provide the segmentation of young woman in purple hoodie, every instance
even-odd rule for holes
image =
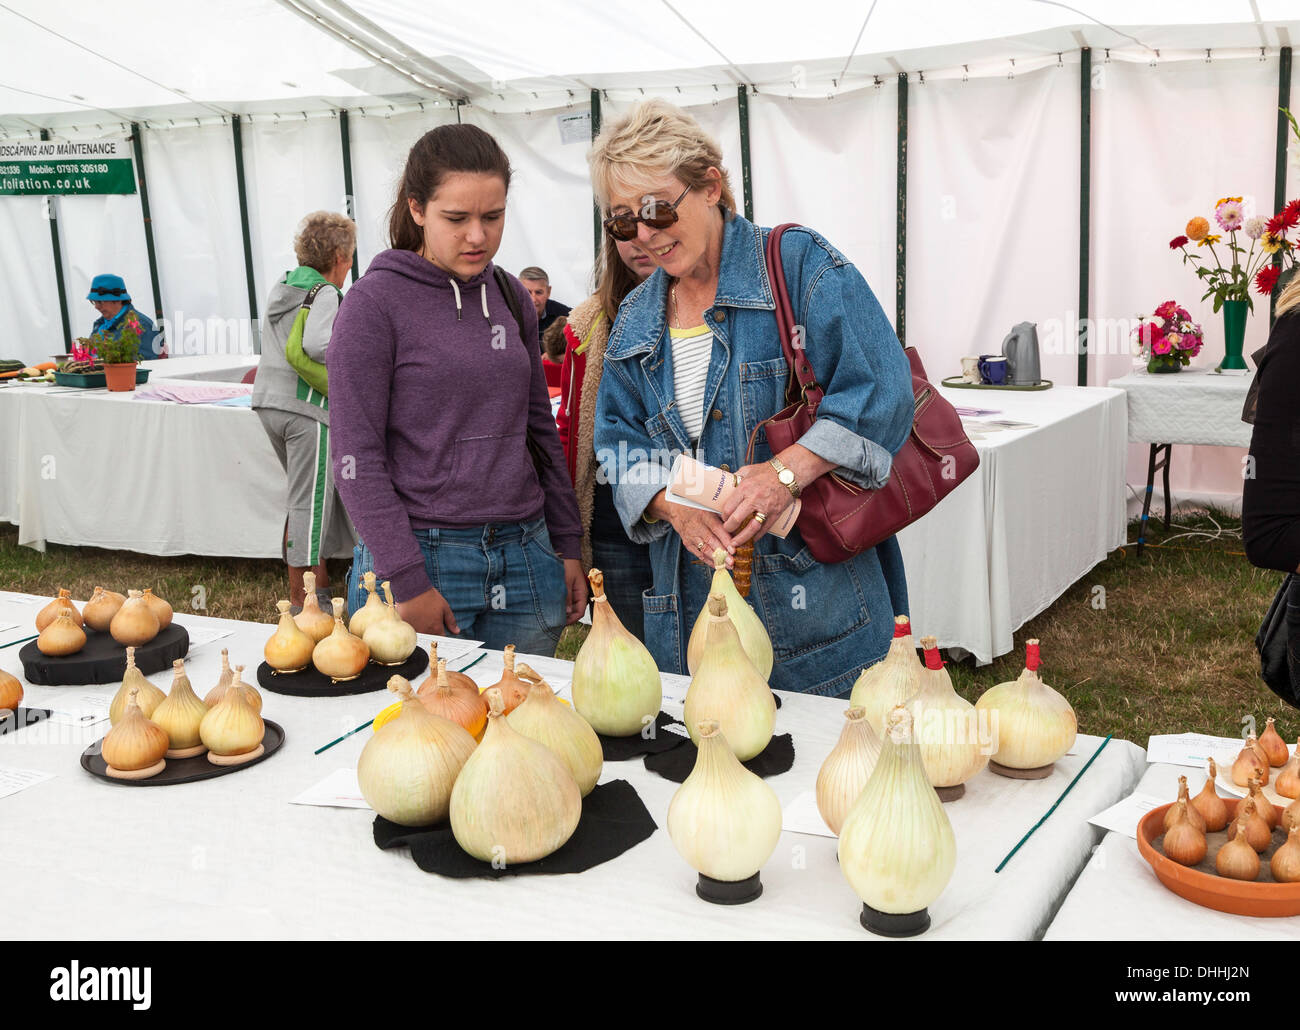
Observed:
[[[491,135],[472,125],[445,125],[427,133],[411,148],[390,215],[390,250],[380,253],[342,301],[330,343],[331,454],[338,492],[360,536],[349,577],[349,608],[354,611],[364,600],[360,577],[367,570],[390,582],[401,617],[422,633],[468,635],[497,650],[512,642],[521,652],[552,655],[562,627],[581,618],[588,596],[579,561],[582,534],[576,501],[553,418],[540,357],[535,307],[518,279],[507,277],[521,320],[517,322],[491,264],[502,237],[511,171],[507,157]]]

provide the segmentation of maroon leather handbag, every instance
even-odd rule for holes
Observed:
[[[796,524],[813,557],[823,563],[842,562],[878,544],[926,514],[979,466],[979,457],[952,405],[930,384],[916,349],[904,348],[911,367],[914,407],[912,428],[901,450],[894,457],[888,482],[878,490],[863,489],[831,471],[803,487],[800,496],[803,505]],[[791,370],[785,409],[757,425],[750,437],[746,462],[751,464],[758,433],[761,428],[774,455],[796,442],[811,428],[824,393],[802,353],[795,352],[796,328],[780,254],[780,239],[785,229],[798,227],[788,224],[771,229],[766,244],[766,264],[776,304],[775,314],[785,356]]]

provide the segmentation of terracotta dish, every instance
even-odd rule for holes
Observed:
[[[1137,838],[1140,853],[1151,866],[1160,882],[1177,895],[1204,907],[1235,914],[1260,917],[1280,917],[1300,915],[1300,883],[1249,882],[1230,879],[1173,862],[1157,849],[1155,842],[1164,832],[1163,821],[1166,811],[1172,806],[1167,804],[1152,810],[1139,822]],[[1210,844],[1207,859],[1211,869],[1218,843],[1226,838],[1226,831],[1208,834]],[[1231,819],[1235,815],[1239,799],[1223,798]],[[1271,854],[1277,845],[1280,831],[1274,831],[1274,843],[1266,854]],[[1266,876],[1267,858],[1261,855],[1262,866],[1261,877]]]

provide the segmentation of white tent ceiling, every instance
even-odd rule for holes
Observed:
[[[477,9],[440,0],[220,0],[183,4],[170,0],[117,0],[112,4],[2,0],[0,30],[6,56],[0,74],[0,131],[11,134],[141,119],[172,121],[264,112],[286,115],[344,107],[446,103],[456,98],[497,111],[545,109],[585,100],[587,91],[682,90],[685,97],[730,92],[741,82],[785,96],[824,96],[848,92],[900,71],[977,77],[1029,71],[1085,44],[1121,60],[1162,61],[1232,55],[1289,45],[1300,28],[1300,0],[1014,0],[570,0],[554,3],[496,0]]]

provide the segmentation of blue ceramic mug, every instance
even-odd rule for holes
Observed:
[[[1004,385],[1006,380],[1006,357],[999,355],[981,355],[979,365],[982,381],[989,385]]]

